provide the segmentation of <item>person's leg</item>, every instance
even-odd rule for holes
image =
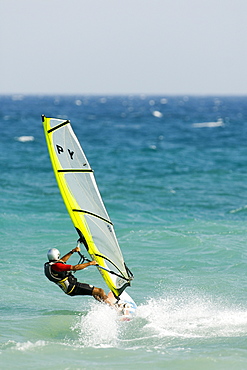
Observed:
[[[102,301],[107,304],[111,306],[113,306],[113,304],[108,298],[108,297],[102,288],[100,288],[94,287],[92,293],[93,297],[97,300],[102,302]]]
[[[114,295],[112,291],[110,291],[107,296],[109,301],[113,304],[115,305],[118,301],[117,300]]]
[[[76,281],[75,287],[71,293],[69,293],[70,296],[81,295],[91,295],[97,300],[101,302],[103,302],[111,306],[115,306],[114,305],[108,298],[103,289],[95,287],[91,285],[83,283],[77,282]]]

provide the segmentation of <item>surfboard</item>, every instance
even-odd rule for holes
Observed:
[[[121,321],[130,321],[134,317],[136,313],[137,307],[136,303],[134,301],[126,291],[125,291],[118,297],[118,301],[116,299],[112,293],[113,292],[109,292],[108,297],[108,298],[114,305],[118,313],[120,322]]]
[[[79,142],[72,128],[69,120],[53,118],[48,118],[43,115],[42,118],[47,145],[54,173],[64,202],[73,224],[79,236],[79,243],[83,245],[91,258],[97,262],[97,267],[102,277],[116,299],[120,299],[121,296],[128,300],[125,302],[134,306],[129,296],[122,295],[127,287],[130,286],[134,276],[126,265],[115,233],[113,224],[108,214],[100,194],[94,175],[93,171]]]

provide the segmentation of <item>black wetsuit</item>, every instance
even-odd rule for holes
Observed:
[[[67,294],[71,296],[80,295],[92,295],[93,290],[94,286],[85,283],[81,283],[77,281],[77,280],[74,276],[71,271],[64,271],[58,272],[52,269],[52,265],[56,263],[65,263],[62,261],[56,261],[54,262],[49,262],[45,263],[44,268],[44,272],[47,278],[51,281],[55,283]]]

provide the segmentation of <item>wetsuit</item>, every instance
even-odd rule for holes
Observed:
[[[94,286],[87,284],[78,282],[74,276],[71,271],[71,265],[66,265],[62,260],[57,262],[49,262],[45,263],[44,267],[44,271],[47,278],[51,281],[55,283],[67,294],[71,296],[80,295],[92,295],[92,293]]]

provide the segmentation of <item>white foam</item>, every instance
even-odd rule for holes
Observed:
[[[77,323],[72,327],[72,330],[76,330],[78,332],[79,340],[80,345],[92,347],[111,347],[116,345],[116,341],[118,337],[119,321],[117,312],[109,306],[95,302],[91,304],[91,308],[89,312],[84,316],[80,316]]]
[[[192,124],[192,127],[199,128],[210,127],[208,128],[219,127],[223,127],[224,125],[224,123],[222,119],[218,119],[217,121],[213,122],[206,122],[196,123]]]
[[[77,322],[72,329],[77,332],[77,338],[73,345],[82,347],[111,348],[121,347],[124,343],[125,348],[150,348],[151,343],[154,349],[156,347],[165,347],[169,344],[171,340],[177,343],[183,343],[183,341],[200,339],[245,337],[247,330],[247,311],[239,306],[234,306],[209,296],[201,296],[194,292],[184,292],[179,291],[164,298],[155,299],[151,298],[144,303],[138,306],[135,317],[131,321],[125,322],[120,321],[116,311],[106,305],[92,302],[90,311],[85,315],[77,317]]]
[[[247,205],[244,206],[230,211],[230,213],[237,213],[243,211],[245,211],[247,209]]]
[[[150,330],[150,334],[155,333],[160,337],[166,337],[170,336],[175,337],[193,338],[200,337],[207,338],[223,336],[225,337],[240,336],[246,333],[247,327],[247,312],[239,308],[226,308],[212,302],[206,298],[180,296],[176,297],[162,298],[157,300],[151,299],[145,304],[139,307],[136,314],[148,322],[144,326]]]
[[[159,111],[155,110],[157,111],[153,111],[152,113],[154,117],[158,118],[162,118],[163,116],[163,114]]]
[[[27,142],[34,141],[34,137],[32,136],[19,136],[21,137],[16,137],[16,140],[20,142]]]
[[[46,345],[46,342],[41,340],[38,341],[33,343],[29,341],[22,343],[16,343],[16,349],[20,351],[24,351],[39,347],[42,347]]]

